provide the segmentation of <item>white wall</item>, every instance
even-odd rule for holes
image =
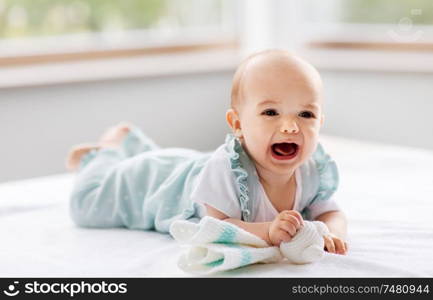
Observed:
[[[224,123],[225,110],[229,103],[229,92],[231,80],[231,73],[202,74],[180,76],[59,85],[28,88],[0,89],[0,181],[16,179],[64,172],[64,159],[71,145],[82,142],[95,141],[105,128],[123,120],[131,121],[139,126],[161,146],[192,147],[202,150],[211,149],[221,143],[228,128]]]
[[[227,127],[224,114],[228,106],[232,71],[223,72],[100,82],[68,84],[27,88],[0,89],[0,181],[11,180],[64,172],[64,158],[70,146],[77,143],[95,140],[106,127],[122,120],[128,120],[137,124],[161,146],[191,147],[200,150],[211,150],[223,142]],[[433,149],[433,117],[433,73],[428,74],[331,71],[321,71],[325,82],[326,118],[324,133]]]
[[[332,134],[362,139],[433,149],[433,73],[382,72],[328,71],[322,73],[324,79],[326,103],[326,118],[324,131]]]

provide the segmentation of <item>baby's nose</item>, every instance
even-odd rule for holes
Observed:
[[[283,121],[283,123],[281,127],[281,132],[284,133],[297,133],[299,130],[299,128],[297,124],[294,120],[285,120],[287,121]]]

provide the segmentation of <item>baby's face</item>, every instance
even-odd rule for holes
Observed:
[[[258,58],[250,63],[246,69],[242,78],[241,103],[239,109],[239,118],[242,135],[243,146],[259,168],[281,174],[287,174],[287,170],[292,170],[306,161],[314,151],[317,145],[319,132],[322,122],[321,80],[318,74],[311,66],[295,61],[286,60],[279,58],[272,59]]]

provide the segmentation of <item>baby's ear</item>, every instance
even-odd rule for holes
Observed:
[[[233,131],[234,132],[237,130],[241,128],[240,125],[240,121],[237,112],[233,109],[231,108],[227,110],[226,115],[226,120],[229,126]]]

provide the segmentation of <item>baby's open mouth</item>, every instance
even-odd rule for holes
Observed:
[[[272,156],[277,159],[282,160],[291,159],[295,157],[297,155],[299,148],[298,144],[294,143],[287,143],[283,142],[285,143],[276,143],[271,146],[272,152]]]

